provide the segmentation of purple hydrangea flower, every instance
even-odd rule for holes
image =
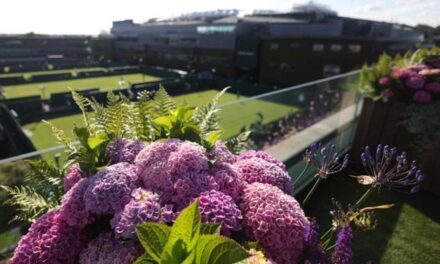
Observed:
[[[82,247],[82,234],[78,228],[71,227],[60,220],[58,211],[52,211],[42,216],[35,221],[30,228],[27,234],[23,236],[14,252],[13,256],[9,263],[14,264],[28,263],[55,264],[73,264]]]
[[[258,158],[262,159],[266,161],[274,164],[281,168],[281,169],[286,170],[286,168],[285,164],[275,158],[266,152],[262,151],[248,150],[250,151],[246,151],[240,154],[238,158],[240,160],[254,158]]]
[[[110,232],[105,232],[107,233],[102,233],[96,238],[88,243],[87,247],[82,250],[79,257],[79,264],[130,264],[134,262],[144,251],[140,245],[132,241],[125,241],[119,240],[113,236]]]
[[[209,174],[212,175],[213,179],[215,183],[212,187],[214,189],[222,192],[232,197],[234,201],[238,201],[242,195],[242,191],[246,183],[241,177],[238,169],[234,166],[227,163],[217,163],[210,169]]]
[[[423,88],[423,87],[425,83],[425,79],[421,75],[417,74],[410,74],[412,75],[408,76],[405,82],[405,84],[409,87],[413,89],[419,89]]]
[[[110,144],[107,149],[107,154],[113,164],[123,162],[133,163],[137,155],[146,145],[143,141],[127,139],[125,138],[120,138]]]
[[[362,163],[368,174],[367,176],[358,176],[356,177],[361,184],[367,185],[371,185],[374,187],[379,187],[383,186],[395,189],[403,189],[412,188],[419,185],[424,179],[424,177],[421,171],[417,169],[415,161],[408,163],[405,151],[398,155],[397,154],[397,149],[387,146],[377,145],[376,152],[374,158],[368,146],[365,147],[361,157]]]
[[[86,178],[81,180],[72,187],[63,197],[61,202],[61,206],[59,210],[60,219],[66,223],[71,226],[82,228],[84,227],[92,221],[92,217],[90,213],[86,209],[84,199],[84,195],[88,187],[90,179]]]
[[[429,103],[432,99],[432,97],[430,93],[423,90],[415,92],[413,96],[413,100],[418,103]]]
[[[221,141],[217,141],[214,146],[212,150],[208,153],[208,157],[210,160],[214,160],[217,162],[225,163],[229,163],[231,164],[237,161],[237,156],[230,152],[226,145],[222,142]]]
[[[337,236],[336,245],[334,250],[332,253],[331,257],[332,263],[345,264],[351,264],[352,262],[352,257],[353,255],[351,247],[352,243],[352,231],[349,225],[347,225],[341,229]]]
[[[135,162],[142,181],[144,186],[161,195],[161,200],[165,203],[174,203],[178,211],[185,207],[202,192],[212,189],[215,184],[213,176],[209,175],[209,163],[205,149],[199,145],[193,142],[176,140],[170,140],[163,142],[156,142],[149,145],[140,152]]]
[[[426,84],[426,90],[427,90],[435,94],[439,94],[440,92],[440,82],[433,82]]]
[[[90,178],[90,182],[84,197],[86,207],[90,212],[98,214],[112,214],[122,210],[125,205],[130,201],[132,190],[137,187],[135,179],[133,179],[133,173],[135,170],[132,164],[124,163],[120,163],[108,167],[98,172],[97,174]]]
[[[161,222],[163,219],[162,214],[162,210],[161,206],[159,202],[159,196],[153,193],[140,188],[138,188],[132,191],[132,197],[131,201],[127,204],[121,212],[116,213],[114,217],[111,221],[111,225],[114,229],[114,233],[115,233],[117,237],[130,238],[134,239],[136,236],[135,229],[136,225],[140,224],[144,222]]]
[[[234,164],[238,169],[242,178],[248,183],[252,183],[257,182],[270,184],[279,188],[287,194],[291,194],[293,190],[293,184],[290,177],[287,172],[278,166],[274,164],[259,158],[249,158],[240,160]]]
[[[391,81],[391,79],[389,77],[385,76],[383,78],[382,76],[379,80],[379,84],[382,86],[386,86],[390,85]]]
[[[64,191],[66,192],[70,190],[80,179],[88,177],[86,176],[88,175],[81,171],[78,164],[73,164],[75,165],[72,165],[66,175],[65,175],[63,184],[64,186]]]
[[[279,264],[288,263],[296,263],[303,250],[306,231],[309,224],[305,217],[304,213],[299,204],[293,197],[284,193],[278,188],[269,184],[257,183],[249,184],[245,189],[242,198],[241,208],[243,213],[243,228],[249,239],[258,241],[263,248],[267,256]]]
[[[199,198],[199,206],[201,214],[202,221],[205,223],[222,223],[222,233],[225,235],[229,235],[230,231],[237,231],[241,229],[242,214],[238,207],[235,203],[233,199],[229,196],[219,191],[212,190],[202,193]]]

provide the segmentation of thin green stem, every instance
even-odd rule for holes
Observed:
[[[331,231],[332,233],[332,228],[331,227],[327,230],[328,231],[321,236],[321,240],[322,240],[327,237],[330,233]]]
[[[316,189],[319,184],[321,180],[321,177],[318,176],[318,178],[315,182],[315,183],[305,198],[302,203],[302,206],[304,206],[311,196]]]
[[[368,197],[371,192],[372,188],[369,188],[363,195],[356,203],[354,206],[354,208],[358,207],[363,201],[364,203],[364,200]]]
[[[296,184],[299,180],[305,173],[309,167],[309,163],[306,163],[306,165],[300,174],[295,180],[293,183],[294,187]]]
[[[331,232],[330,237],[323,243],[323,247],[326,248],[327,248],[327,246],[331,241],[333,237],[333,234],[335,233]]]

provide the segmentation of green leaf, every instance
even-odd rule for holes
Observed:
[[[200,232],[202,235],[213,234],[220,234],[221,228],[221,224],[215,223],[204,223],[201,225],[201,229]]]
[[[152,260],[148,254],[145,254],[137,258],[133,264],[151,264],[158,263],[153,260],[153,258]]]
[[[88,141],[88,146],[93,150],[94,150],[98,147],[104,143],[108,141],[108,140],[107,136],[103,134],[99,134],[99,135],[93,137],[89,137],[87,143]]]
[[[160,257],[167,242],[171,229],[170,227],[164,224],[154,223],[144,223],[136,226],[136,233],[138,238],[142,245],[146,250],[147,252],[155,261],[160,262]]]
[[[217,235],[201,235],[196,250],[196,255],[195,264],[205,264],[207,263],[212,264],[235,263],[244,260],[250,256],[246,250],[239,244],[233,240],[226,237],[221,236]]]
[[[173,264],[179,264],[183,262],[188,256],[188,252],[189,252],[185,243],[182,239],[177,238],[172,240],[170,239],[167,243],[161,256],[161,260],[160,263]]]
[[[194,202],[183,210],[182,210],[172,227],[168,242],[167,242],[161,256],[161,260],[165,263],[181,263],[188,255],[191,251],[196,245],[200,236],[201,223],[201,219],[200,212],[198,205],[198,200]]]
[[[173,126],[171,118],[168,116],[162,116],[164,117],[159,117],[153,120],[153,123],[157,126],[162,127],[169,131]]]
[[[224,133],[220,130],[216,130],[218,131],[213,131],[211,132],[206,135],[205,140],[211,144],[212,145],[214,145],[216,141],[218,141],[221,137],[223,134]]]

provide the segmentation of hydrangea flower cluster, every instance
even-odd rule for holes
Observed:
[[[142,188],[138,188],[132,191],[132,198],[128,204],[126,204],[123,210],[115,214],[113,219],[111,220],[111,224],[117,237],[136,239],[135,226],[144,222],[161,222],[164,220],[172,221],[172,211],[168,208],[162,208],[159,202],[159,196],[151,192],[142,189]]]
[[[261,183],[252,183],[244,189],[241,206],[243,213],[243,228],[249,238],[258,241],[266,251],[267,255],[277,263],[296,263],[302,253],[304,246],[305,234],[309,224],[305,217],[304,213],[299,204],[293,197],[284,193],[278,188],[272,185]]]
[[[439,97],[440,91],[440,69],[437,65],[415,64],[417,65],[412,65],[401,68],[396,68],[392,70],[391,76],[384,76],[379,78],[378,82],[381,89],[381,94],[387,97],[392,97],[397,93],[393,92],[396,88],[393,86],[402,86],[404,93],[409,95],[412,101],[418,103],[429,103],[434,99]]]
[[[28,263],[55,264],[73,264],[75,261],[83,245],[81,230],[77,228],[68,225],[60,219],[58,211],[52,211],[42,216],[33,223],[28,232],[20,241],[14,252],[14,255],[9,263],[14,264]]]
[[[208,223],[222,223],[222,233],[228,235],[230,230],[237,231],[241,229],[242,214],[238,207],[235,203],[231,197],[219,191],[212,190],[207,192],[202,193],[199,198],[199,206],[201,214],[202,221]]]
[[[75,164],[71,166],[66,175],[63,182],[65,192],[69,191],[80,179],[85,178],[88,176],[83,172],[80,169],[78,164]]]
[[[143,253],[135,232],[135,226],[146,221],[172,224],[179,213],[195,199],[199,199],[199,206],[203,223],[222,223],[221,234],[228,236],[243,229],[250,240],[257,239],[261,241],[265,255],[280,264],[289,262],[298,258],[304,243],[304,236],[308,223],[303,212],[294,198],[289,195],[292,191],[292,183],[284,165],[269,154],[257,151],[248,151],[238,155],[232,154],[222,142],[218,142],[209,151],[194,142],[172,139],[145,144],[134,140],[120,139],[111,143],[107,150],[107,156],[111,159],[111,163],[93,175],[88,175],[80,171],[78,165],[74,165],[69,171],[64,182],[66,190],[58,210],[45,215],[33,224],[28,234],[23,238],[14,255],[13,263],[21,263],[22,259],[35,263],[82,263],[131,263]]]
[[[126,139],[127,138],[118,139],[109,145],[107,150],[107,154],[110,159],[112,163],[118,163],[122,162],[133,163],[137,155],[146,145],[143,141]]]
[[[106,233],[101,233],[98,237],[88,243],[87,247],[82,250],[79,257],[79,264],[92,264],[127,263],[133,263],[143,252],[142,247],[138,244],[131,241],[123,241],[115,238],[113,234],[109,232],[104,232]]]
[[[288,194],[291,194],[293,190],[293,187],[289,176],[286,171],[281,168],[277,165],[260,158],[252,157],[254,158],[250,158],[239,160],[235,165],[238,169],[240,173],[242,178],[248,183],[253,183],[257,182],[262,183],[267,183],[275,186],[279,188]]]

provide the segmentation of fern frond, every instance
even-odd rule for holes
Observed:
[[[63,184],[64,170],[57,168],[54,164],[42,159],[38,160],[32,160],[28,162],[31,167],[30,173],[25,176],[25,180],[26,184],[30,186],[34,186],[39,193],[53,196],[55,198],[61,198],[63,191]]]
[[[248,139],[251,133],[251,131],[246,131],[239,134],[238,135],[227,140],[225,144],[230,151],[235,154],[239,154],[241,151],[245,149]]]
[[[156,92],[154,100],[157,116],[164,116],[169,115],[170,111],[176,109],[176,105],[174,101],[171,97],[166,91],[163,86],[160,86],[159,90]]]
[[[11,187],[5,186],[0,186],[3,189],[12,197],[6,201],[5,200],[5,204],[17,206],[18,210],[18,214],[14,218],[13,220],[31,221],[45,213],[52,210],[56,209],[59,205],[59,201],[53,197],[47,197],[39,193],[34,187],[28,186]]]
[[[55,126],[50,122],[45,120],[41,120],[50,127],[53,135],[54,135],[58,143],[62,144],[62,145],[66,146],[66,152],[69,154],[76,151],[76,149],[74,145],[72,140],[68,137],[66,136],[64,131],[60,129]]]
[[[82,96],[72,88],[69,88],[72,94],[72,96],[76,104],[77,104],[81,111],[83,116],[84,125],[88,127],[89,125],[89,121],[87,111],[87,107],[91,106],[90,105],[90,100]]]
[[[226,87],[220,92],[216,94],[210,103],[205,106],[197,108],[193,115],[193,119],[198,125],[200,129],[202,135],[206,135],[210,132],[220,130],[219,121],[220,119],[218,115],[219,107],[218,109],[218,104],[220,97],[231,87]]]

